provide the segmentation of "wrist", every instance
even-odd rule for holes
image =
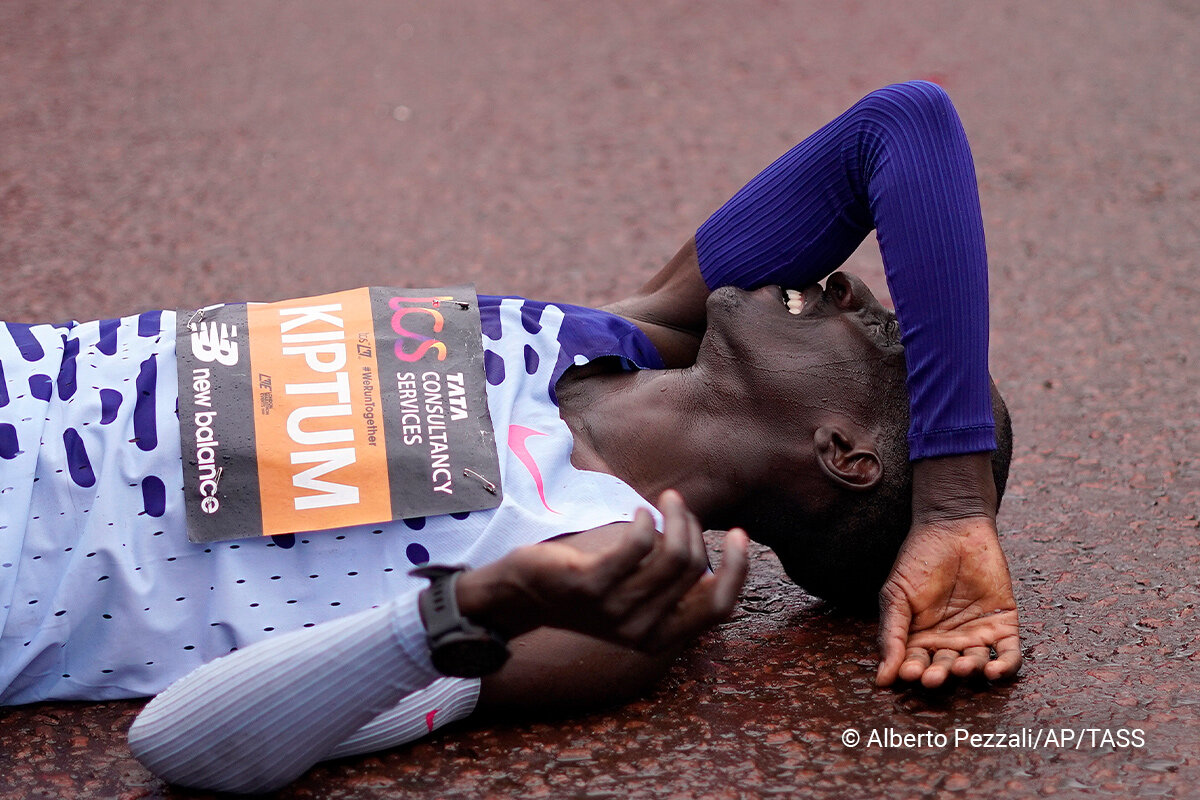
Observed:
[[[470,569],[463,565],[426,565],[410,572],[414,576],[428,578],[431,584],[418,596],[418,604],[433,667],[443,675],[462,677],[481,677],[498,671],[510,657],[506,637],[498,631],[482,626],[466,616],[458,606],[458,582]]]
[[[914,526],[975,518],[986,518],[994,523],[997,507],[997,494],[991,467],[991,452],[981,452],[917,460],[913,465],[913,493],[912,514]]]
[[[456,597],[461,614],[473,622],[498,633],[510,640],[517,636],[539,626],[532,621],[528,609],[523,609],[520,600],[522,595],[507,568],[506,558],[483,567],[465,573],[457,580]]]

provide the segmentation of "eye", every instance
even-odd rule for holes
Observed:
[[[901,344],[901,330],[897,319],[893,315],[880,326],[884,335],[885,341],[888,346],[896,346]]]
[[[900,343],[900,330],[898,321],[893,314],[887,317],[882,319],[875,317],[870,318],[869,324],[874,330],[879,331],[877,335],[881,337],[883,345],[890,347]]]

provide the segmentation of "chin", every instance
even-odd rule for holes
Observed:
[[[734,286],[722,286],[711,292],[706,301],[706,312],[710,318],[740,307],[745,304],[748,293]]]
[[[749,327],[746,322],[751,312],[747,308],[749,304],[749,293],[732,286],[724,286],[712,291],[706,302],[707,326],[702,340],[701,351],[706,345],[715,346],[715,352],[733,356],[740,361],[755,350],[755,342],[750,340]]]

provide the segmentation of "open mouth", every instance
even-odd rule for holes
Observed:
[[[782,299],[790,314],[799,315],[803,311],[805,304],[805,300],[801,291],[794,289],[782,289]]]

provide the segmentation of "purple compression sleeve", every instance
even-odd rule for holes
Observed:
[[[911,82],[878,89],[788,152],[747,184],[697,231],[696,243],[702,275],[710,288],[731,283],[748,289],[774,282],[797,288],[826,277],[848,258],[872,228],[876,228],[889,287],[902,328],[911,408],[909,446],[911,459],[985,451],[995,448],[987,362],[988,332],[987,266],[982,219],[972,157],[960,120],[944,90],[928,82]]]

